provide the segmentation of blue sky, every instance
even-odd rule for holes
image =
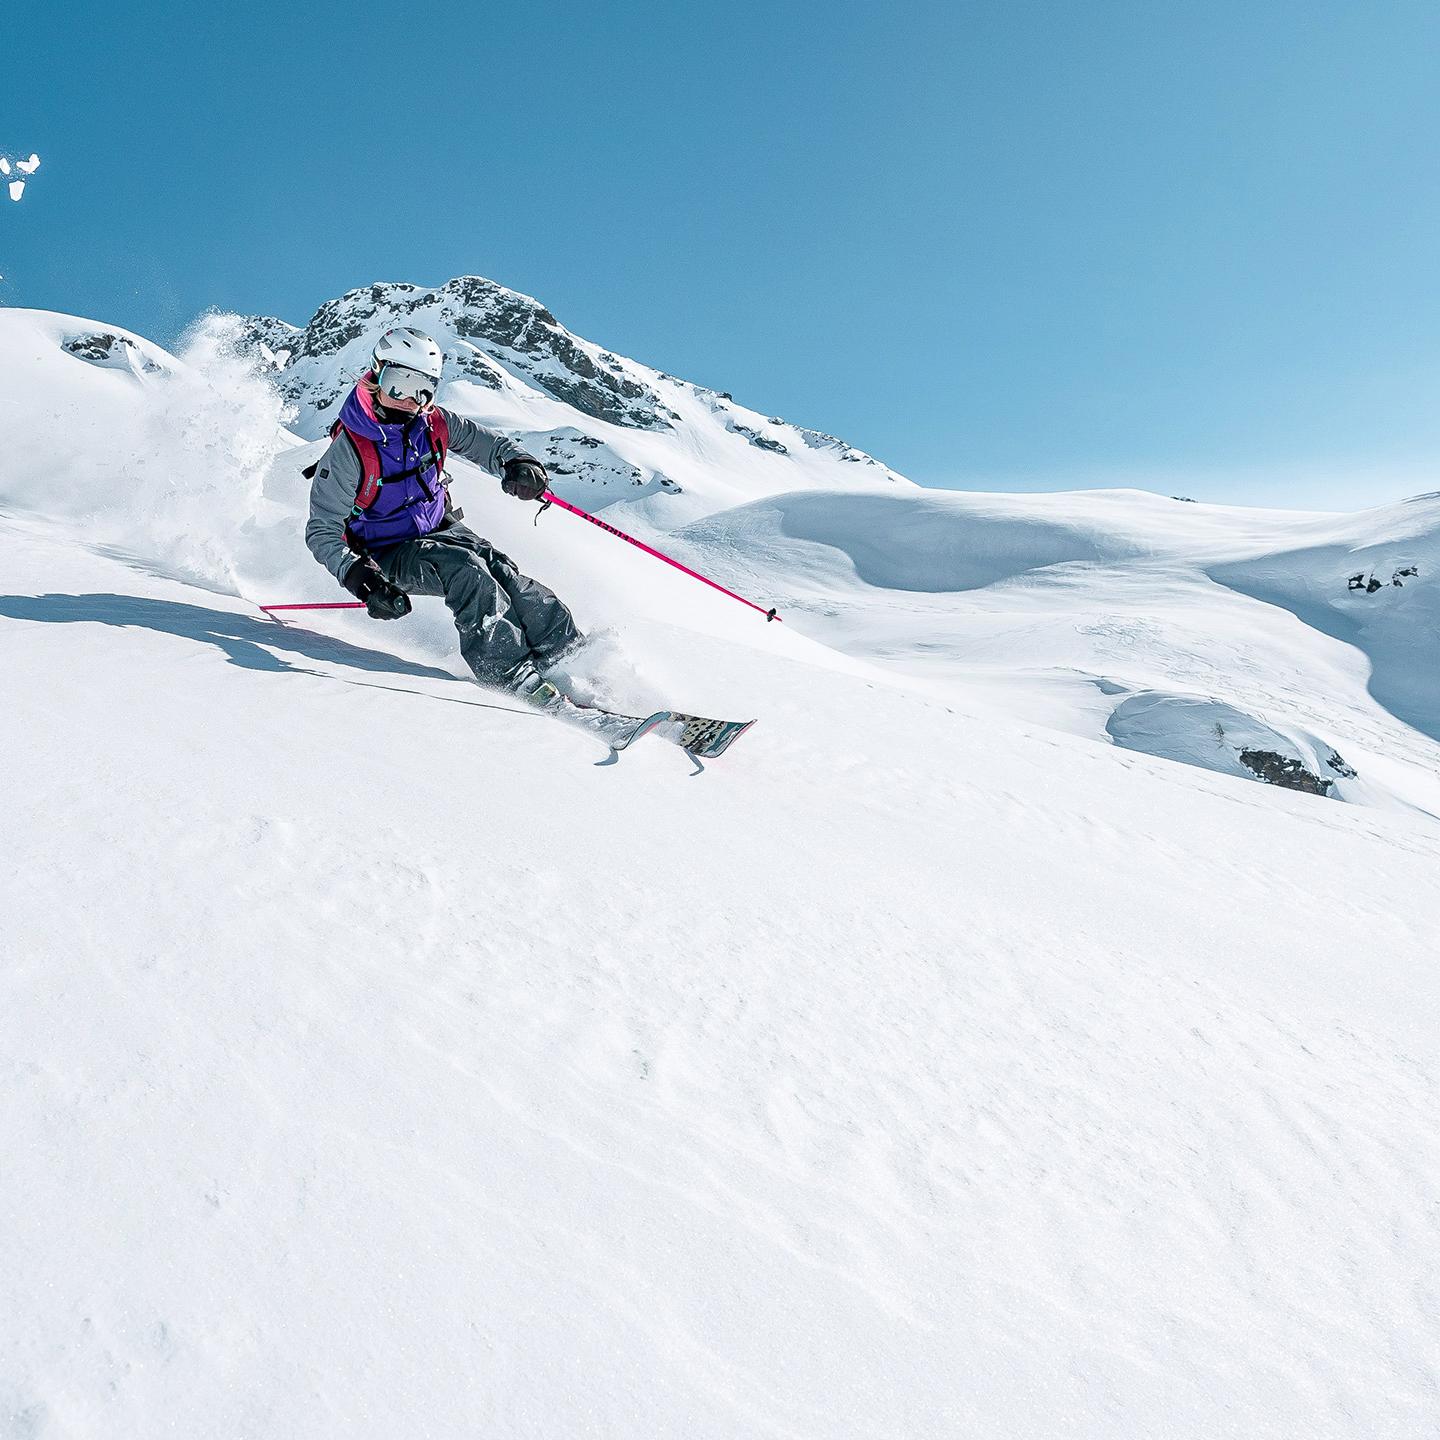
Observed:
[[[475,272],[540,297],[573,331],[770,412],[843,435],[921,482],[1007,489],[1127,484],[1245,503],[1360,505],[1440,486],[1440,380],[1439,5],[1398,0],[1378,4],[985,0],[981,3],[484,4],[374,7],[256,2],[236,7],[110,3],[44,7],[9,29],[0,153],[40,152],[44,163],[21,204],[0,203],[0,301],[108,318],[166,343],[207,305],[304,321],[323,300],[371,280],[438,281]]]

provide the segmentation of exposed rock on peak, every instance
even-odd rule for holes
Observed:
[[[585,415],[631,428],[665,430],[678,418],[643,381],[628,372],[617,357],[570,334],[540,302],[481,277],[463,275],[434,290],[403,283],[379,283],[357,289],[322,304],[302,330],[269,317],[246,317],[247,338],[291,349],[292,362],[332,360],[392,324],[414,324],[440,339],[455,370],[488,388],[500,388],[505,368]],[[312,397],[318,410],[328,410],[336,398],[333,385]],[[304,401],[299,370],[286,386],[288,398]],[[358,353],[346,358],[362,366],[369,357]]]

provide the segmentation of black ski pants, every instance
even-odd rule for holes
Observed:
[[[464,525],[453,521],[436,531],[373,553],[385,577],[411,595],[443,596],[454,618],[464,659],[479,682],[511,688],[533,668],[544,668],[582,638],[567,607],[544,585],[520,573],[512,561]]]

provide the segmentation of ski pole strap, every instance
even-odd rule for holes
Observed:
[[[666,563],[764,615],[768,621],[781,619],[773,607],[768,610],[754,603],[626,533],[548,491],[546,498],[546,505],[553,503]]]

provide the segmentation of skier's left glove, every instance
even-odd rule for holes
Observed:
[[[411,612],[411,603],[406,593],[387,579],[372,556],[365,555],[355,561],[348,567],[341,580],[342,585],[365,604],[370,618],[381,619],[403,618]]]
[[[502,488],[506,493],[526,501],[533,501],[542,497],[548,487],[548,478],[544,466],[538,461],[528,457],[512,459],[505,464]]]

